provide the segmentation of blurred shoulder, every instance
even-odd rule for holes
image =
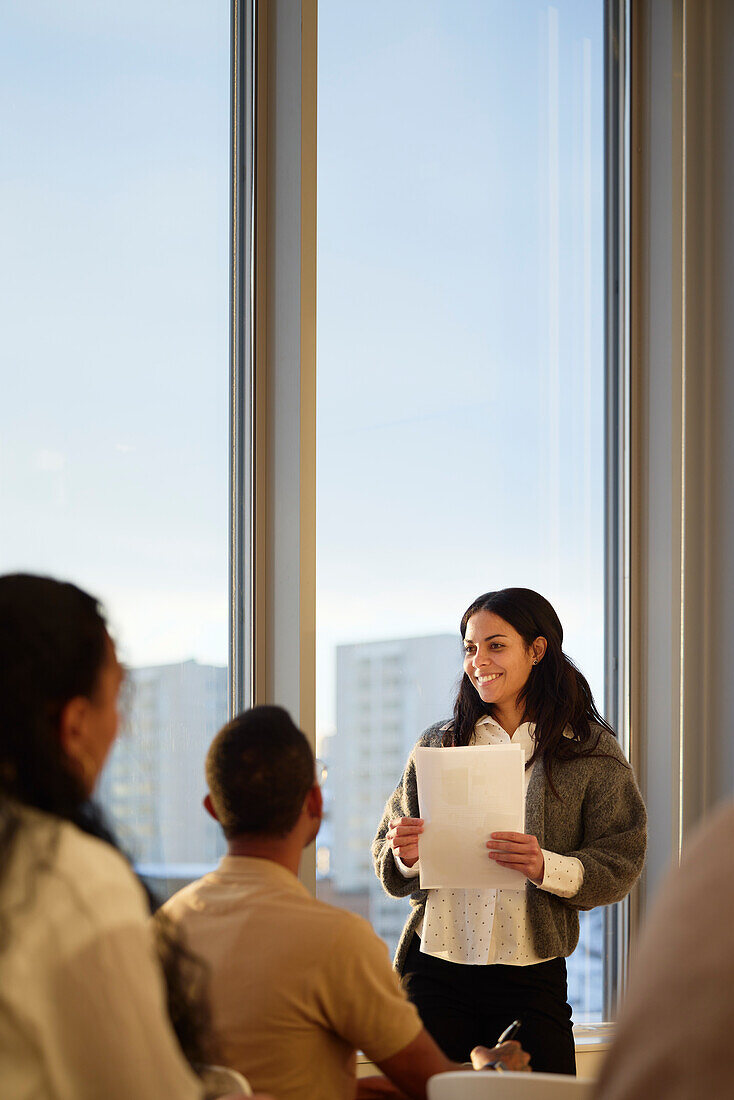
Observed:
[[[652,956],[658,952],[660,941],[670,942],[674,938],[681,952],[676,957],[689,960],[698,955],[696,966],[702,966],[708,956],[708,986],[720,980],[726,969],[728,989],[734,979],[734,956],[729,949],[731,942],[731,913],[734,906],[734,808],[734,801],[729,801],[710,813],[686,840],[680,865],[670,870],[657,893],[643,932],[643,950]]]
[[[114,847],[105,841],[89,835],[70,823],[34,811],[24,815],[24,826],[21,833],[22,857],[26,873],[46,872],[39,880],[39,886],[45,891],[51,891],[58,897],[60,908],[73,908],[117,922],[146,920],[148,912],[146,895],[124,856]]]
[[[711,811],[692,833],[685,846],[680,868],[695,866],[699,867],[711,861],[716,867],[718,877],[722,874],[722,859],[728,863],[728,870],[734,886],[734,822],[734,800],[729,800]]]
[[[133,930],[138,943],[146,943],[149,908],[146,894],[124,858],[114,847],[53,816],[23,809],[21,826],[11,851],[7,874],[2,881],[3,909],[9,914],[16,966],[29,968],[35,974],[56,964],[63,958],[90,948],[116,930]]]

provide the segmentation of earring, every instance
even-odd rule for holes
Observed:
[[[533,658],[532,665],[535,666],[537,665],[538,661],[538,659],[537,658]]]

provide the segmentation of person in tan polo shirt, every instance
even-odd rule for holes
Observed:
[[[355,1093],[355,1051],[360,1048],[404,1094],[422,1100],[429,1076],[460,1067],[446,1059],[422,1026],[420,1018],[399,987],[384,944],[363,918],[313,899],[296,877],[302,850],[316,838],[322,817],[322,795],[315,777],[315,760],[306,738],[281,707],[263,706],[242,713],[219,732],[208,751],[206,769],[209,791],[204,805],[222,826],[229,848],[216,870],[179,891],[162,907],[191,948],[211,966],[210,994],[214,1037],[227,1064],[245,1074],[256,1091],[268,1091],[280,1100],[349,1100]],[[472,1059],[477,1068],[499,1062],[512,1069],[527,1069],[529,1058],[514,1041],[492,1049],[477,1047]]]

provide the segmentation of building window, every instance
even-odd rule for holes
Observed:
[[[604,3],[538,0],[350,5],[324,0],[319,4],[317,482],[317,734],[334,760],[328,895],[351,907],[367,899],[374,927],[394,949],[400,926],[400,902],[386,903],[371,867],[354,866],[348,840],[353,806],[361,806],[368,833],[375,828],[410,749],[425,726],[449,716],[461,668],[457,629],[461,613],[480,592],[515,585],[534,588],[550,598],[564,625],[566,651],[582,668],[603,708],[605,640],[605,480]],[[602,920],[600,912],[582,916],[582,943],[568,966],[576,1022],[601,1019],[603,1007]],[[359,701],[351,687],[367,659],[372,664],[370,730],[360,740],[374,762],[364,777],[341,766],[353,756],[351,717]]]

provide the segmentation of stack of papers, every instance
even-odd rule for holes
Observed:
[[[420,888],[491,889],[525,889],[524,874],[500,866],[490,859],[486,845],[493,831],[511,831],[524,833],[525,804],[524,785],[525,751],[519,745],[491,745],[443,748],[419,747],[416,751],[416,773],[420,815],[425,823],[420,840]]]

